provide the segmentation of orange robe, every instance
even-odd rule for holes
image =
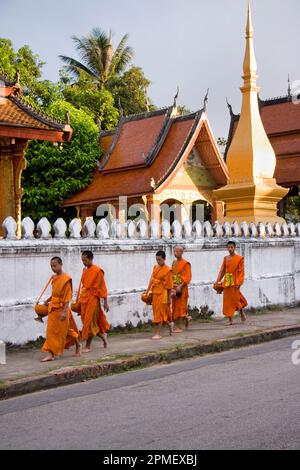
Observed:
[[[174,286],[179,285],[183,283],[183,287],[181,291],[181,297],[173,296],[172,300],[173,320],[176,320],[180,318],[184,318],[188,312],[188,286],[190,283],[192,278],[191,265],[188,261],[183,259],[179,261],[174,261],[172,267],[172,271]]]
[[[236,253],[232,258],[230,257],[225,257],[220,271],[223,275],[224,279],[222,284],[224,289],[223,292],[223,315],[227,317],[233,317],[235,312],[242,309],[248,305],[247,301],[241,292],[239,288],[244,282],[245,273],[244,272],[244,258]]]
[[[100,267],[93,265],[90,267],[84,269],[82,277],[82,283],[79,300],[80,306],[80,311],[83,328],[81,334],[81,338],[84,340],[106,333],[110,327],[105,314],[101,308],[100,299],[107,297],[107,289],[104,277],[104,271]]]
[[[66,320],[62,321],[60,318],[65,304],[71,301],[72,297],[72,282],[71,277],[67,274],[61,274],[63,275],[53,276],[52,283],[52,294],[51,299],[48,305],[48,316],[46,334],[46,340],[42,348],[42,352],[50,352],[55,356],[59,356],[63,353],[64,349],[67,349],[74,344],[79,337],[79,333],[71,311],[69,308]]]
[[[163,266],[154,265],[151,281],[151,285],[150,290],[152,290],[153,298],[152,302],[153,312],[153,323],[156,324],[165,323],[170,316],[170,308],[168,304],[168,290],[173,289],[173,281],[171,268],[165,265]]]

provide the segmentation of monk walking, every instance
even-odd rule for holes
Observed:
[[[94,337],[97,336],[101,337],[105,348],[108,346],[107,337],[107,333],[110,327],[105,314],[102,309],[101,304],[101,299],[104,299],[104,309],[107,313],[109,310],[107,299],[107,289],[104,277],[104,272],[102,268],[93,264],[93,253],[90,251],[84,251],[82,254],[82,261],[85,267],[83,271],[80,289],[79,303],[80,305],[80,313],[83,326],[81,334],[81,339],[86,341],[86,346],[82,351],[82,353],[89,353],[91,349],[91,344]]]
[[[41,362],[46,362],[51,361],[63,354],[64,349],[68,349],[72,345],[76,344],[76,357],[81,355],[79,339],[79,333],[69,305],[72,298],[72,280],[70,276],[63,272],[63,264],[61,258],[53,257],[50,263],[54,275],[51,280],[52,291],[52,295],[45,303],[48,307],[48,317],[46,333],[46,340],[42,348],[43,352],[49,353]]]
[[[244,258],[236,253],[236,245],[234,241],[228,241],[227,247],[229,255],[225,257],[215,284],[221,284],[223,288],[223,315],[229,318],[228,326],[233,326],[233,318],[236,311],[239,311],[242,322],[246,322],[246,316],[243,310],[248,304],[246,298],[241,294],[240,288],[244,282],[245,273],[244,272]]]
[[[152,292],[153,322],[156,327],[156,332],[152,339],[154,340],[158,340],[162,339],[162,325],[167,324],[169,328],[169,334],[172,336],[173,324],[170,319],[171,291],[173,287],[173,284],[171,268],[165,264],[166,256],[165,251],[158,251],[156,254],[157,265],[154,266],[152,274],[146,294]]]
[[[191,264],[186,260],[183,257],[184,250],[182,246],[176,246],[174,249],[174,255],[176,259],[172,265],[172,273],[173,277],[174,289],[172,295],[172,303],[173,321],[177,323],[176,329],[173,329],[174,333],[183,333],[182,324],[183,319],[185,319],[186,327],[188,329],[191,318],[188,313],[188,287],[191,281],[192,275],[191,268]]]

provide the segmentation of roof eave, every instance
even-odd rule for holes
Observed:
[[[85,200],[72,201],[71,198],[62,204],[63,207],[68,207],[81,206],[87,204],[92,204],[108,203],[111,201],[118,201],[120,196],[125,196],[129,198],[132,198],[141,197],[145,195],[150,195],[154,193],[153,189],[150,191],[144,191],[140,193],[130,193],[119,195],[120,194],[116,195],[107,196],[103,198],[99,198],[92,200],[91,199]]]
[[[56,142],[61,143],[66,142],[70,142],[72,138],[72,129],[66,129],[61,131],[55,130],[39,129],[30,127],[20,126],[11,126],[6,123],[0,123],[0,136],[5,137],[16,138],[30,140],[42,140],[52,142]]]

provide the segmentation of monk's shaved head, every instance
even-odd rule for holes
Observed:
[[[175,258],[180,259],[181,259],[184,252],[184,247],[180,245],[176,245],[178,246],[175,246],[174,250],[174,254]]]

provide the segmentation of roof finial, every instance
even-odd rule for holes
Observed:
[[[209,89],[208,87],[206,94],[204,98],[203,104],[203,108],[204,112],[206,112],[208,101]]]
[[[254,49],[253,40],[254,33],[251,14],[251,9],[250,0],[249,0],[248,7],[247,21],[246,32],[246,48],[244,62],[243,67],[244,77],[243,75],[244,83],[244,88],[253,90],[258,91],[257,84],[257,66]]]
[[[288,98],[291,98],[292,96],[291,85],[290,76],[288,73]]]
[[[18,70],[17,69],[15,76],[15,84],[20,84],[20,74]]]
[[[146,107],[146,111],[149,112],[150,110],[150,104],[147,92],[147,88],[145,86],[144,88],[145,101]]]
[[[232,106],[229,102],[227,96],[226,99],[227,106],[230,112],[231,117],[232,116],[234,115],[233,111]]]
[[[174,99],[173,106],[176,107],[177,107],[177,102],[179,94],[179,86],[177,86],[177,91],[174,97]]]
[[[248,12],[247,19],[246,34],[246,38],[253,38],[254,33],[252,21],[251,6],[250,0],[248,2]]]
[[[70,125],[70,113],[68,110],[65,115],[65,125]]]

